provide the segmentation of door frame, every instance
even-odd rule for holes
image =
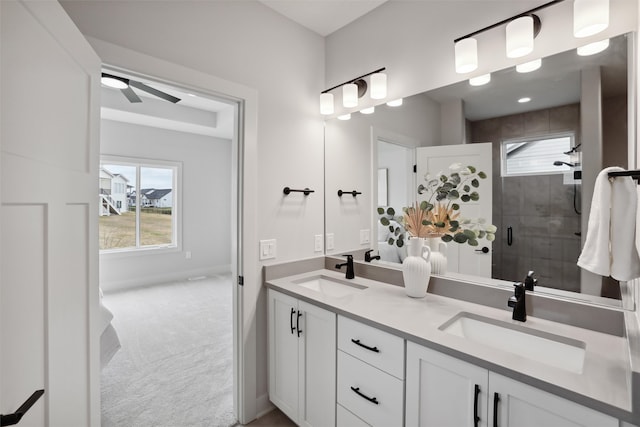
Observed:
[[[243,286],[234,285],[232,295],[233,312],[234,396],[234,411],[239,423],[246,424],[257,416],[256,381],[256,351],[255,314],[260,284],[257,251],[243,251],[244,247],[251,247],[251,242],[257,241],[257,199],[256,195],[257,181],[257,90],[128,49],[90,37],[86,37],[101,59],[105,67],[136,75],[147,76],[151,79],[231,101],[236,104],[237,126],[232,151],[232,163],[235,170],[232,176],[232,185],[239,191],[232,191],[232,226],[237,232],[236,247],[232,247],[232,281],[243,276]],[[93,373],[95,384],[99,384],[99,371]],[[95,398],[100,401],[99,393]]]

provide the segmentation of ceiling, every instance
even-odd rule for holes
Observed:
[[[277,12],[322,36],[327,36],[350,23],[386,2],[388,0],[259,0],[259,1]]]

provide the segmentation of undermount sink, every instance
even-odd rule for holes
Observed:
[[[316,275],[294,281],[295,284],[320,293],[326,296],[335,298],[347,296],[367,288],[366,286],[359,285],[345,280],[341,280],[336,278],[323,275]]]
[[[466,339],[545,364],[577,373],[582,373],[584,363],[586,343],[566,337],[528,328],[515,324],[500,321],[466,312],[461,312],[438,328],[443,331]]]

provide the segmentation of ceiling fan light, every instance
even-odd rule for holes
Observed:
[[[109,75],[103,74],[101,77],[101,84],[105,85],[105,86],[117,89],[125,89],[129,86],[128,82],[124,79]]]
[[[600,41],[588,44],[577,48],[577,54],[580,56],[587,56],[596,54],[603,51],[607,49],[609,45],[609,39],[605,39]]]
[[[523,16],[509,22],[506,27],[506,54],[508,58],[517,58],[525,56],[533,51],[534,39],[534,21],[532,16]]]
[[[608,27],[609,23],[609,0],[574,0],[574,36],[578,38],[587,37],[599,33]]]
[[[520,64],[516,65],[516,71],[520,73],[526,73],[534,71],[540,68],[541,66],[541,58],[538,58],[538,59]]]
[[[320,113],[323,115],[329,115],[334,113],[334,99],[333,94],[329,93],[321,93],[320,98]]]
[[[343,107],[348,108],[357,107],[358,103],[358,86],[354,83],[348,83],[343,86]]]
[[[387,75],[383,73],[375,73],[370,76],[371,92],[370,97],[373,99],[382,99],[386,98],[387,94]]]
[[[477,45],[477,40],[474,38],[465,38],[455,43],[454,50],[455,48],[455,68],[457,73],[462,74],[468,73],[473,71],[478,68]]]
[[[469,79],[469,84],[472,86],[481,86],[486,84],[490,82],[491,80],[491,75],[492,74],[489,73],[475,77]]]

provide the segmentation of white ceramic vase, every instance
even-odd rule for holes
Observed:
[[[403,262],[403,275],[405,290],[406,294],[410,297],[419,298],[426,296],[431,272],[431,265],[430,261],[431,249],[425,243],[425,239],[412,237],[407,240],[407,256]]]
[[[441,275],[446,273],[447,269],[447,259],[446,255],[447,251],[447,244],[439,237],[434,237],[432,238],[426,238],[426,243],[431,251],[430,259],[431,267],[431,273]]]

